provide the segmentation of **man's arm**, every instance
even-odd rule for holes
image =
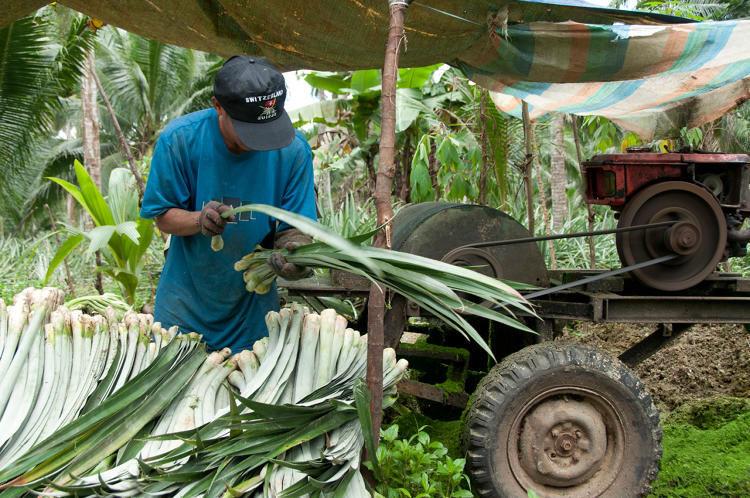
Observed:
[[[202,211],[189,211],[177,208],[168,209],[165,213],[156,217],[156,223],[159,230],[172,235],[181,236],[190,236],[199,233],[208,236],[218,235],[222,233],[228,221],[234,221],[234,216],[225,219],[220,215],[226,211],[231,210],[231,207],[215,201],[207,202]]]
[[[194,235],[200,232],[200,212],[192,212],[176,208],[172,208],[156,218],[156,224],[160,231],[169,234],[179,236],[187,236]]]

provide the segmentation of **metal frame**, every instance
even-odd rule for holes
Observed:
[[[671,343],[694,324],[711,323],[750,323],[750,279],[742,278],[737,274],[714,274],[696,288],[679,293],[663,294],[640,286],[630,278],[603,271],[574,270],[550,272],[552,280],[560,283],[553,292],[531,301],[546,328],[554,327],[554,321],[585,321],[597,323],[653,323],[658,325],[656,330],[621,354],[619,358],[628,366],[633,367]],[[318,278],[294,282],[281,281],[280,285],[292,295],[336,295],[366,297],[369,293],[369,287],[354,280],[341,284]],[[465,406],[469,397],[446,392],[436,387],[413,380],[399,384],[399,391],[418,397],[456,407]],[[579,289],[561,289],[571,283],[579,283]],[[553,335],[544,333],[541,340],[551,340]]]

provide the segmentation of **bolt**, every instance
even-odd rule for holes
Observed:
[[[582,434],[580,430],[576,430],[575,432],[575,436],[578,440],[579,439],[582,437]]]
[[[551,434],[553,438],[557,438],[559,436],[559,432],[556,430],[552,430]]]

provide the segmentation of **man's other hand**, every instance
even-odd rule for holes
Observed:
[[[230,206],[214,201],[210,201],[204,205],[199,217],[199,222],[201,233],[206,236],[213,236],[222,234],[228,221],[234,221],[234,216],[230,216],[229,218],[223,218],[221,214],[232,209]]]
[[[309,268],[296,265],[289,262],[284,255],[279,252],[273,252],[269,259],[269,264],[275,273],[279,276],[287,280],[296,280],[312,276],[312,272]],[[312,243],[312,239],[298,230],[294,229],[289,229],[276,234],[274,244],[275,249],[285,249],[291,253],[299,247],[305,245]]]

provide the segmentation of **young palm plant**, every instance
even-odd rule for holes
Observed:
[[[101,250],[106,263],[100,269],[120,284],[125,298],[130,305],[134,304],[139,280],[139,274],[154,233],[153,221],[140,218],[138,211],[138,202],[137,193],[132,184],[134,180],[128,170],[121,168],[115,169],[110,176],[108,197],[106,199],[93,182],[86,169],[76,160],[74,165],[78,186],[59,178],[50,179],[66,190],[90,216],[95,226],[92,230],[84,231],[68,226],[71,235],[59,248],[49,265],[46,277],[47,281],[59,265],[79,246],[85,241],[89,241],[88,250],[92,253]]]

